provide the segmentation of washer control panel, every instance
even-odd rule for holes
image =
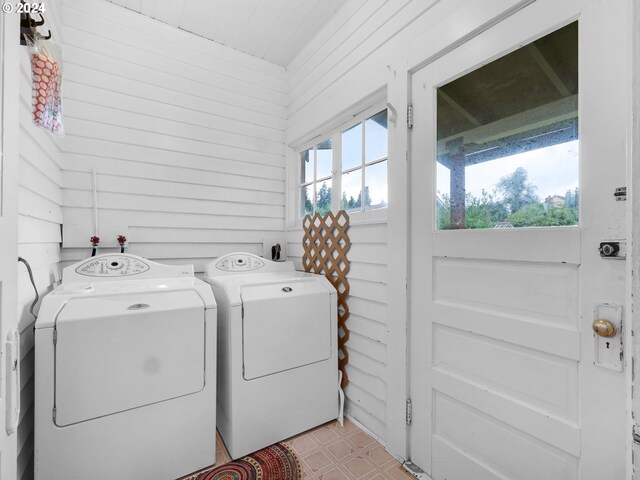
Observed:
[[[258,270],[265,266],[264,262],[256,256],[248,254],[233,254],[224,257],[214,265],[216,268],[222,271],[231,272],[242,272]]]
[[[131,256],[111,255],[103,255],[99,257],[93,257],[75,268],[75,272],[81,275],[91,277],[118,277],[136,275],[147,271],[151,268],[148,264],[137,258],[132,258]]]

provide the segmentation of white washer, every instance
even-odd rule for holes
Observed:
[[[218,304],[218,428],[232,457],[238,458],[338,417],[337,295],[335,288],[322,276],[296,272],[291,262],[274,262],[246,253],[233,253],[207,264],[205,280],[211,284]]]
[[[163,265],[129,254],[110,254],[93,257],[64,269],[61,285],[43,299],[35,330],[35,480],[104,479],[174,479],[215,463],[216,335],[216,304],[209,285],[195,278],[192,266]]]

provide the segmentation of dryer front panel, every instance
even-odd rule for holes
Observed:
[[[243,355],[244,379],[250,380],[328,359],[331,355],[332,344],[331,333],[331,296],[324,286],[313,280],[299,281],[294,280],[289,283],[278,283],[246,286],[242,288],[241,294],[243,305]]]
[[[172,291],[164,293],[118,295],[73,299],[62,310],[56,320],[57,339],[55,349],[55,389],[56,425],[64,426],[197,392],[204,388],[205,336],[205,318],[203,302],[194,291]]]

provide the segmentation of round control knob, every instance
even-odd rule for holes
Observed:
[[[596,334],[602,337],[612,337],[616,335],[617,331],[615,325],[608,320],[598,319],[593,322],[592,328]]]

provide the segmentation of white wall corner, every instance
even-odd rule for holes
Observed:
[[[404,459],[408,459],[407,428],[405,414],[405,402],[409,395],[407,379],[407,331],[408,311],[407,304],[409,204],[409,165],[407,156],[408,142],[408,130],[404,115],[408,102],[408,68],[397,68],[388,85],[388,101],[398,113],[397,121],[389,124],[389,167],[388,171],[389,199],[388,215],[389,287],[389,299],[387,319],[388,336],[387,351],[387,431],[386,448],[392,455]]]

